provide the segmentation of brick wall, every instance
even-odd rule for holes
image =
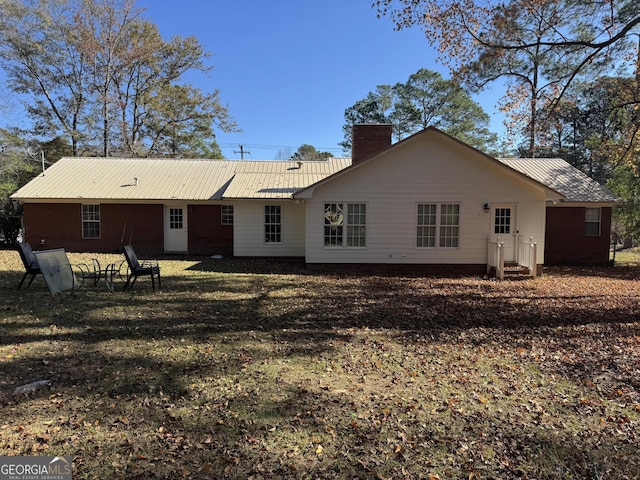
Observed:
[[[577,207],[548,207],[546,211],[545,264],[550,265],[606,265],[609,261],[609,251],[612,207],[601,208],[601,234],[597,236],[585,236],[585,208]]]
[[[189,205],[188,209],[189,253],[198,254],[221,254],[229,256],[233,254],[233,225],[222,225],[221,220],[221,205]]]
[[[101,237],[96,239],[82,239],[82,223],[81,204],[34,204],[26,203],[24,207],[24,221],[26,240],[36,249],[64,248],[68,251],[79,252],[101,252],[106,253],[119,251],[122,244],[132,244],[138,253],[158,254],[164,251],[164,205],[101,204]],[[189,238],[189,254],[213,254],[217,253],[231,255],[233,248],[233,225],[221,225],[221,207],[217,205],[191,205],[187,207]]]
[[[354,164],[367,159],[386,149],[391,145],[392,125],[388,124],[354,124],[352,128],[352,163]]]
[[[118,251],[122,240],[125,245],[130,241],[138,253],[158,253],[163,251],[163,205],[138,205],[102,204],[100,209],[101,219],[101,236],[96,239],[82,239],[82,204],[35,204],[25,203],[24,208],[24,223],[26,240],[36,249],[64,248],[68,251],[81,252],[101,252],[106,253]]]

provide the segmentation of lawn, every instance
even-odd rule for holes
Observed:
[[[500,281],[482,279],[311,272],[298,263],[202,258],[161,260],[164,287],[153,294],[149,280],[141,277],[132,291],[112,293],[103,286],[85,287],[74,296],[50,297],[40,276],[31,287],[15,292],[22,270],[17,252],[0,250],[0,455],[72,455],[75,478],[256,479],[288,478],[409,479],[640,479],[640,266],[623,264],[603,269],[549,268],[541,278]],[[26,395],[13,395],[14,388],[47,379],[51,385]],[[70,254],[72,262],[87,261],[91,255]],[[115,256],[101,256],[106,264]]]

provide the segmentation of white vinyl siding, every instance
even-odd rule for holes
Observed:
[[[265,206],[272,206],[277,205],[272,201],[268,203],[258,200],[247,200],[234,203],[234,256],[265,257],[303,257],[305,253],[305,203],[296,203],[292,201],[277,203],[281,208],[281,243],[265,243]]]
[[[493,216],[483,208],[486,203],[517,205],[519,235],[524,238],[533,237],[538,244],[538,252],[544,252],[544,234],[546,203],[545,191],[497,162],[459,143],[432,132],[411,138],[390,149],[386,153],[353,168],[314,189],[307,199],[307,239],[306,262],[311,263],[389,263],[486,265],[488,239],[493,233]],[[324,224],[320,220],[324,217],[325,204],[332,199],[339,199],[344,205],[366,203],[366,248],[326,248],[324,241]],[[432,211],[427,206],[421,213],[422,220],[418,220],[417,205],[456,205],[445,214],[444,220],[437,209],[435,226]]]

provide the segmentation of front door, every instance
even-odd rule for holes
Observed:
[[[165,225],[164,246],[165,252],[188,252],[187,207],[178,206],[165,206]]]
[[[516,235],[517,231],[516,224],[516,205],[492,205],[492,239],[500,239],[504,244],[504,258],[505,262],[512,262],[516,261]]]

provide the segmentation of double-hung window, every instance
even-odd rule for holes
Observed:
[[[282,222],[281,205],[265,205],[265,243],[281,243],[282,239]]]
[[[100,204],[82,204],[82,237],[87,239],[100,238]]]
[[[437,204],[419,204],[418,207],[417,230],[417,247],[435,247],[437,222]]]
[[[221,208],[221,224],[224,225],[233,225],[234,221],[234,209],[233,205],[222,205]]]
[[[324,245],[327,247],[366,247],[366,204],[362,203],[325,203],[324,210]]]
[[[601,232],[601,208],[585,208],[585,236],[600,236]]]
[[[460,212],[460,208],[459,204],[442,204],[430,203],[428,204],[418,204],[417,213],[417,225],[416,246],[420,248],[433,248],[437,246],[444,248],[457,248],[459,244]]]
[[[440,247],[451,248],[457,248],[459,241],[459,223],[460,217],[458,204],[440,204],[440,239],[439,243]]]

